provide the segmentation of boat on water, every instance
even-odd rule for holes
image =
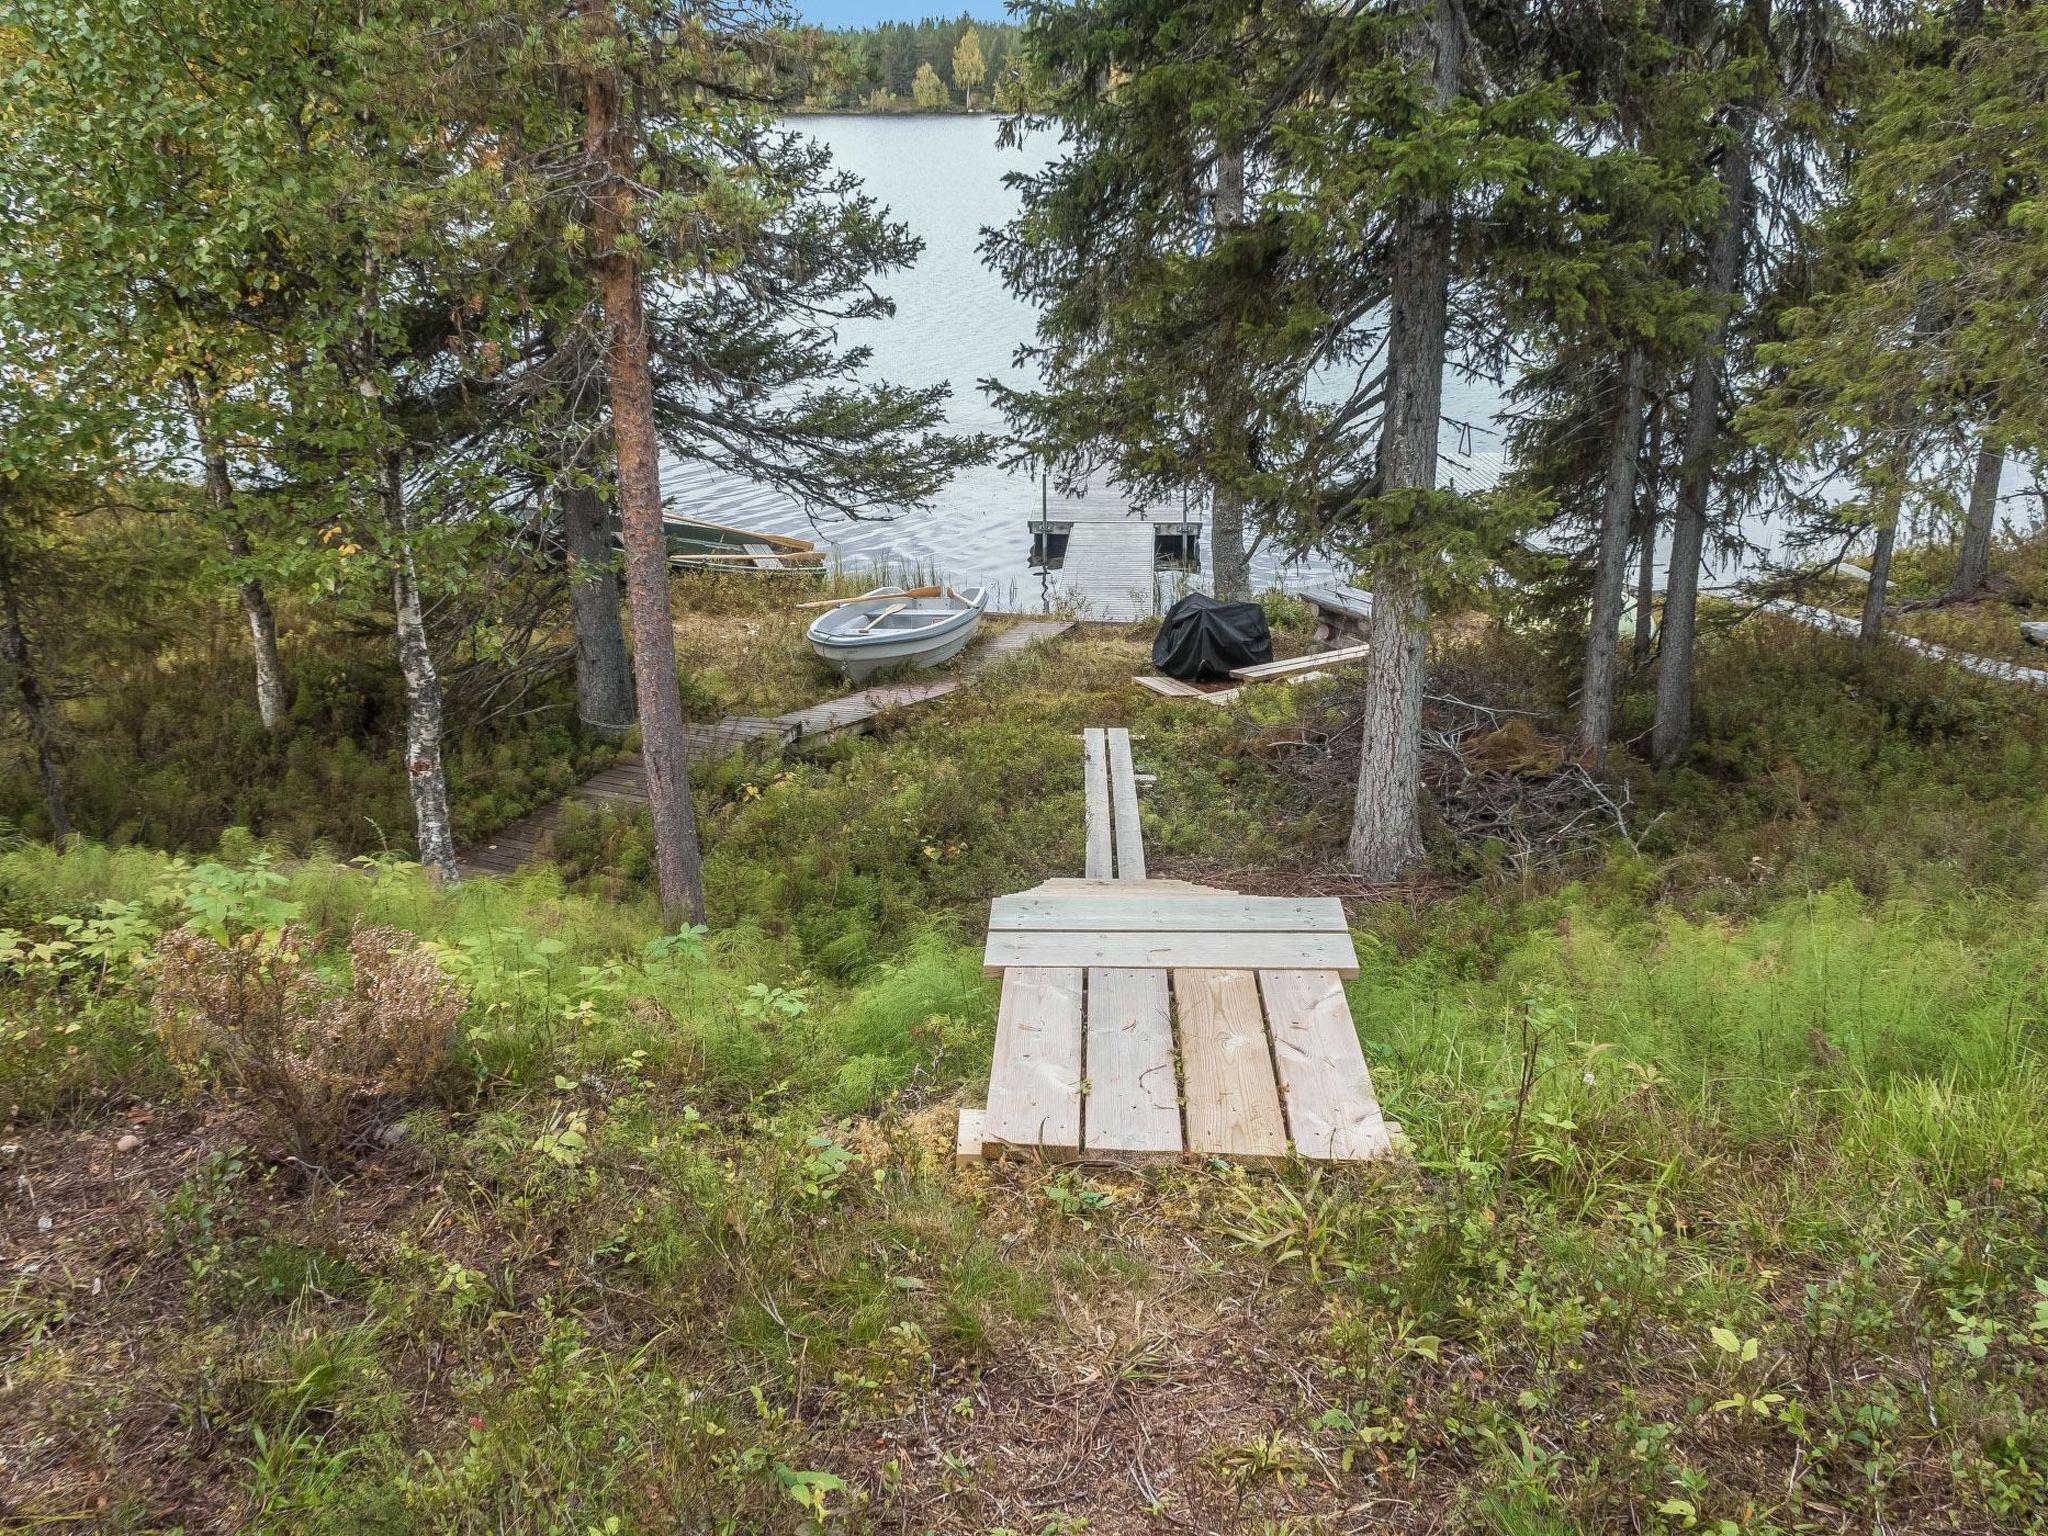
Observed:
[[[827,552],[811,542],[798,538],[749,530],[702,519],[666,514],[663,521],[672,567],[758,571],[816,572],[821,566]]]
[[[814,652],[856,684],[884,671],[906,666],[923,668],[937,665],[957,655],[975,635],[987,603],[987,590],[979,586],[956,590],[947,586],[935,594],[909,594],[899,587],[880,587],[822,614],[809,627],[808,636]]]

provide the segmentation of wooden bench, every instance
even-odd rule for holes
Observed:
[[[957,1151],[963,1163],[993,1156],[1119,1163],[1202,1155],[1268,1162],[1283,1159],[1360,1160],[1387,1154],[1400,1133],[1381,1113],[1342,987],[1359,970],[1342,904],[1333,898],[1262,898],[1146,875],[1128,731],[1092,729],[1084,733],[1085,878],[1052,880],[992,903],[984,967],[1003,978],[987,1109],[960,1111]]]

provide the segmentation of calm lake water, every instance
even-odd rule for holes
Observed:
[[[849,326],[845,339],[873,347],[873,373],[907,385],[951,384],[948,420],[956,430],[1003,433],[1003,417],[977,385],[986,377],[1028,383],[1013,354],[1034,335],[1035,310],[1010,296],[977,253],[981,230],[1009,219],[1017,201],[1002,179],[1006,172],[1042,163],[1051,147],[1002,152],[992,117],[806,117],[801,123],[926,243],[918,263],[882,284],[898,305],[895,317]],[[886,522],[820,517],[814,525],[801,508],[772,489],[686,463],[665,464],[664,487],[672,511],[774,532],[792,533],[828,544],[847,567],[936,572],[957,584],[985,583],[997,608],[1024,612],[1077,601],[1099,617],[1126,617],[1156,610],[1191,585],[1207,588],[1206,570],[1155,569],[1155,536],[1116,489],[1098,480],[1076,499],[1051,491],[1045,515],[1077,524],[1058,571],[1035,567],[1029,522],[1040,517],[1043,488],[1037,476],[989,465],[958,474],[928,511],[906,511]],[[1455,385],[1448,393],[1446,413],[1479,424],[1451,472],[1460,484],[1487,483],[1497,472],[1497,438],[1489,429],[1499,402],[1489,393]],[[1332,576],[1328,566],[1286,566],[1264,553],[1254,561],[1258,584],[1298,586]],[[1204,517],[1201,508],[1152,508],[1153,521]],[[1206,539],[1198,558],[1207,567]]]
[[[1017,206],[1003,174],[1045,162],[1053,147],[1049,135],[1015,152],[997,148],[997,120],[985,117],[844,116],[803,118],[799,122],[926,244],[916,266],[883,280],[898,309],[894,318],[852,324],[844,339],[873,347],[872,372],[907,385],[951,384],[948,420],[957,430],[1003,433],[1003,417],[977,385],[985,377],[1028,383],[1013,354],[1034,335],[1034,309],[1009,295],[977,253],[982,228],[1006,222]],[[1045,515],[1076,524],[1059,570],[1047,571],[1034,564],[1030,522],[1042,515],[1039,477],[990,465],[958,474],[928,511],[905,511],[889,521],[816,520],[776,491],[692,464],[671,462],[663,469],[671,511],[819,540],[849,569],[938,574],[956,584],[986,584],[995,609],[1029,612],[1076,602],[1097,617],[1130,617],[1159,610],[1192,584],[1207,589],[1205,539],[1197,572],[1157,568],[1154,533],[1113,487],[1098,482],[1071,500],[1052,491]],[[1446,379],[1445,477],[1465,489],[1491,484],[1501,472],[1500,394],[1455,376]],[[1287,566],[1265,553],[1254,560],[1257,585],[1300,587],[1335,575],[1325,566]],[[2006,521],[2022,520],[2023,493],[2030,476],[2008,464]],[[1757,524],[1745,532],[1768,553],[1781,545],[1775,528]],[[1709,584],[1737,576],[1737,563],[1709,556]],[[1152,508],[1153,520],[1202,516],[1201,508]]]

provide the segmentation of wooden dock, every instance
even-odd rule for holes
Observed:
[[[1121,1164],[1211,1155],[1265,1163],[1288,1157],[1349,1162],[1388,1155],[1400,1130],[1381,1113],[1342,985],[1358,966],[1340,901],[1266,898],[1146,876],[1128,733],[1092,730],[1085,734],[1086,878],[1054,880],[993,903],[984,966],[1004,978],[986,1109],[961,1111],[957,1151],[963,1162],[1003,1156]]]
[[[1052,639],[1072,627],[1071,621],[1033,620],[1012,624],[986,642],[974,646],[958,671],[942,676],[868,688],[776,717],[732,717],[685,727],[692,759],[755,749],[777,751],[801,742],[817,743],[870,731],[882,717],[968,687],[982,670],[1042,640]],[[458,870],[462,876],[511,874],[531,861],[568,804],[640,806],[648,803],[645,769],[639,753],[633,751],[577,786],[566,797],[502,827],[479,842],[458,852]]]

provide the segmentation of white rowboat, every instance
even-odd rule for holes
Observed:
[[[896,586],[873,590],[816,618],[806,632],[814,651],[856,684],[884,671],[903,666],[932,667],[957,655],[975,634],[987,602],[986,588],[945,589],[936,596],[909,596]]]

